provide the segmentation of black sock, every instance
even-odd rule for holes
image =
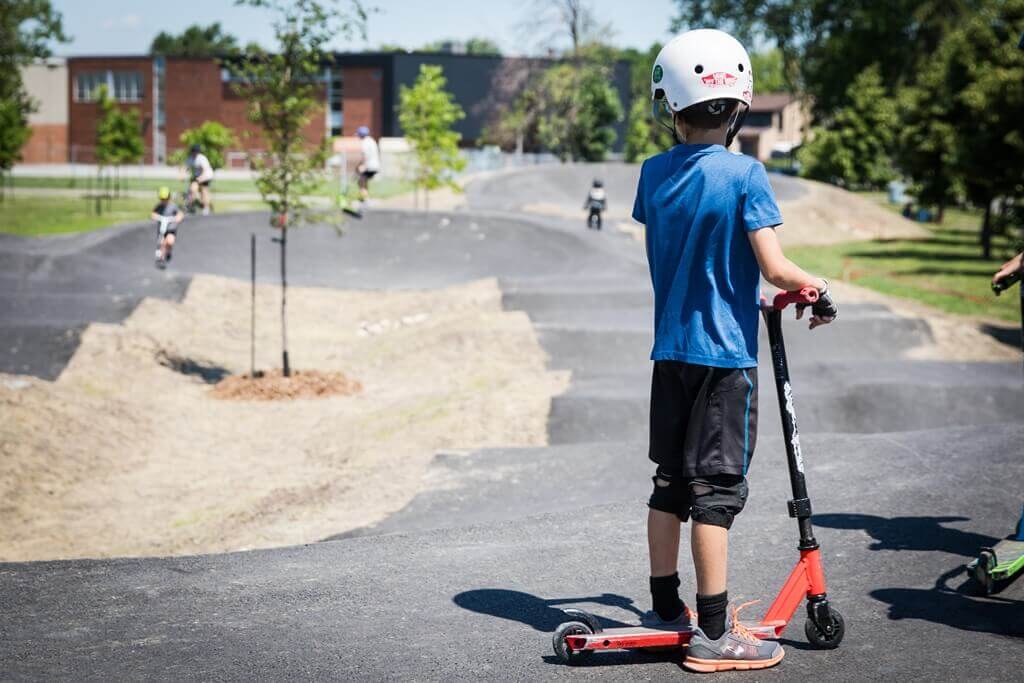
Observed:
[[[728,603],[728,591],[716,595],[704,596],[698,594],[696,597],[699,627],[709,639],[716,640],[722,636],[725,631],[726,612]]]
[[[684,612],[684,604],[678,594],[678,588],[681,584],[677,572],[669,576],[650,577],[650,588],[652,596],[654,610],[663,621],[671,621],[679,617]]]

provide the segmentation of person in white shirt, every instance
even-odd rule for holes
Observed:
[[[210,160],[202,153],[200,144],[192,144],[189,156],[186,160],[186,166],[190,175],[190,190],[192,197],[199,196],[203,215],[209,215],[211,208],[209,192],[209,186],[213,179],[214,172]]]
[[[368,188],[369,182],[380,170],[380,155],[378,146],[375,140],[371,137],[369,128],[361,125],[357,130],[357,135],[360,139],[361,155],[360,162],[357,168],[359,176],[358,180],[360,200],[361,204],[365,206],[369,193]]]

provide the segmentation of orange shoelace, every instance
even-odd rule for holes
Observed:
[[[738,605],[732,609],[732,621],[731,632],[741,639],[751,644],[756,644],[760,643],[760,639],[751,631],[740,622],[738,615],[740,611],[746,607],[759,603],[761,600],[754,600]]]

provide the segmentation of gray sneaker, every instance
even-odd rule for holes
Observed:
[[[752,630],[740,623],[737,617],[739,610],[752,602],[734,608],[728,630],[718,640],[711,640],[699,628],[695,628],[683,666],[690,671],[707,673],[734,670],[751,670],[769,668],[779,663],[784,658],[784,650],[778,642],[758,638]]]

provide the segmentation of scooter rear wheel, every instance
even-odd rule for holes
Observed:
[[[576,651],[569,647],[565,637],[572,635],[588,635],[594,633],[589,625],[579,621],[570,621],[560,625],[553,634],[552,643],[555,654],[563,663],[571,665],[576,664],[584,657],[593,653],[588,650]]]
[[[812,619],[808,618],[805,623],[805,634],[809,642],[815,646],[822,649],[833,649],[837,648],[843,639],[845,632],[845,624],[842,615],[836,610],[830,607],[829,610],[829,617],[832,622],[833,629],[831,634],[827,634],[821,630],[818,626]]]

